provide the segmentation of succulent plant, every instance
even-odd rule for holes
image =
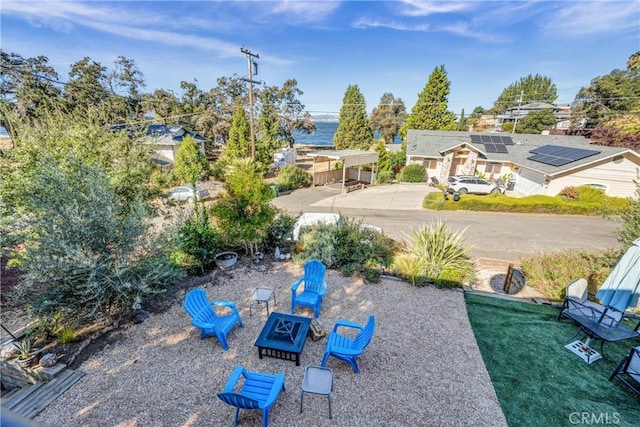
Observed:
[[[32,340],[24,338],[21,342],[14,342],[13,344],[18,351],[18,359],[26,359],[33,355],[36,352],[32,345]]]

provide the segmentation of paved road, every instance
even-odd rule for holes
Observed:
[[[620,225],[614,221],[597,217],[518,214],[452,211],[436,212],[424,210],[421,206],[422,198],[434,188],[419,184],[394,184],[385,186],[375,186],[341,195],[339,189],[320,187],[297,190],[288,195],[275,198],[273,204],[291,214],[303,212],[339,213],[381,227],[388,236],[395,239],[406,239],[411,230],[438,219],[445,220],[450,228],[457,230],[465,229],[464,235],[466,244],[472,245],[471,254],[475,257],[517,262],[524,256],[538,253],[565,250],[595,250],[620,247],[614,232]]]

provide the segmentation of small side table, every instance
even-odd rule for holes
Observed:
[[[333,374],[331,369],[317,366],[307,366],[305,372],[302,383],[300,413],[302,413],[303,405],[303,398],[305,392],[322,395],[326,395],[328,397],[329,411],[329,416],[332,420],[331,395],[333,388]]]
[[[269,301],[272,297],[275,305],[277,306],[275,295],[275,292],[270,288],[256,288],[253,292],[250,298],[250,317],[252,314],[251,305],[252,305],[251,301],[255,301],[259,304],[263,302],[266,304],[267,316],[269,315]]]

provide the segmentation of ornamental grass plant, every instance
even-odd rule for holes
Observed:
[[[413,230],[404,250],[397,254],[391,270],[400,277],[406,279],[416,286],[424,286],[430,283],[442,288],[458,287],[474,278],[474,266],[468,254],[470,247],[464,245],[463,238],[464,231],[453,231],[449,229],[444,221],[438,221]]]
[[[588,283],[590,293],[595,294],[597,290],[602,284],[621,255],[620,251],[608,250],[598,252],[580,251],[582,252],[563,251],[526,257],[521,260],[521,267],[527,278],[527,284],[556,302],[564,299],[564,289],[572,281],[579,278],[585,278]]]

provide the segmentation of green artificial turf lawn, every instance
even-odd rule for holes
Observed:
[[[466,294],[465,299],[471,325],[503,411],[510,426],[550,426],[601,425],[640,426],[640,399],[617,379],[611,382],[607,379],[622,358],[635,346],[640,345],[640,339],[604,344],[605,357],[589,365],[563,347],[579,328],[569,319],[557,320],[558,308],[470,294]],[[594,349],[599,350],[599,343]]]

